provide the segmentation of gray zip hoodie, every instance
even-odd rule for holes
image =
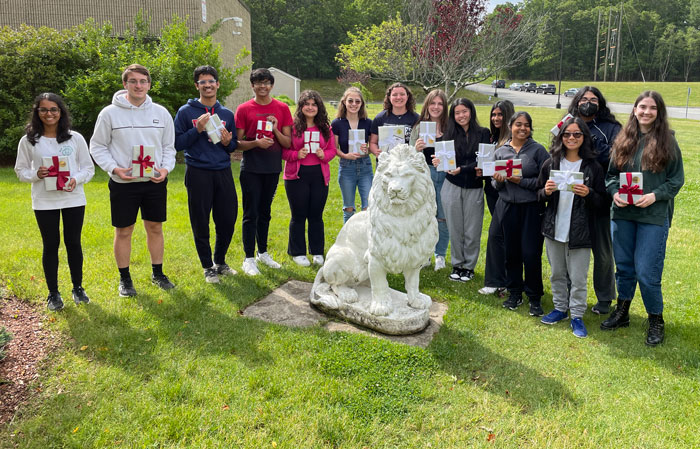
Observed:
[[[519,184],[508,181],[501,183],[492,178],[492,184],[496,190],[498,190],[500,199],[506,202],[513,203],[519,203],[534,202],[538,201],[537,196],[537,187],[538,178],[543,162],[551,157],[545,148],[529,137],[518,153],[512,146],[510,141],[496,150],[495,155],[496,160],[520,159],[522,164],[522,178]]]

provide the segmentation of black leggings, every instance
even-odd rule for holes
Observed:
[[[58,292],[58,251],[60,243],[60,218],[62,214],[64,240],[72,282],[74,287],[82,285],[82,272],[83,256],[81,242],[81,232],[84,220],[85,206],[48,210],[34,210],[43,243],[42,263],[47,285],[49,292]]]

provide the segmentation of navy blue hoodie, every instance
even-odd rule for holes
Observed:
[[[177,151],[184,151],[186,165],[203,169],[220,170],[230,167],[230,155],[237,147],[236,131],[233,112],[223,106],[217,101],[213,107],[209,108],[200,103],[198,99],[191,99],[179,109],[175,117],[175,147]],[[225,128],[234,136],[227,147],[221,143],[213,144],[208,137],[206,131],[198,132],[196,128],[196,120],[203,114],[208,113],[216,113],[225,124]]]

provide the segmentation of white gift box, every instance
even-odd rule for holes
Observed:
[[[495,165],[496,165],[495,161],[484,161],[482,165],[482,176],[493,176],[495,173]]]
[[[564,122],[574,117],[569,113],[567,113],[561,120],[558,124],[553,127],[550,131],[554,136],[558,136],[559,133]]]
[[[627,203],[632,205],[644,195],[643,188],[643,176],[641,172],[623,172],[619,174],[620,184],[620,188],[618,192],[621,198]]]
[[[210,140],[214,144],[218,144],[221,140],[222,130],[224,129],[224,125],[221,120],[218,114],[212,114],[206,124],[205,128]]]
[[[484,169],[484,162],[495,162],[495,155],[496,145],[492,144],[480,143],[478,148],[477,157],[477,168]],[[485,172],[483,176],[489,176]]]
[[[365,129],[350,129],[348,137],[348,152],[353,153],[364,154],[361,149],[361,147],[365,142]]]
[[[155,146],[139,145],[134,145],[132,152],[132,172],[131,176],[143,178],[151,178],[157,175],[155,168]]]
[[[424,121],[419,123],[419,138],[423,140],[426,146],[431,147],[435,145],[436,139],[437,130],[436,123],[431,121]]]
[[[381,151],[389,151],[396,146],[405,142],[405,126],[387,125],[389,126],[380,126],[378,129],[378,145]]]
[[[310,152],[314,152],[320,148],[320,131],[304,131],[304,146],[308,148]]]
[[[583,172],[577,172],[557,170],[551,170],[549,179],[553,180],[557,186],[557,190],[564,191],[573,191],[573,185],[579,184],[583,184]]]
[[[495,172],[505,177],[522,177],[522,163],[521,159],[513,159],[509,160],[499,160],[495,161]],[[511,175],[508,174],[508,170],[510,167]]]
[[[439,142],[435,142],[435,157],[439,159],[439,163],[437,167],[436,166],[437,171],[447,171],[456,169],[456,158],[454,145],[454,141],[441,141]]]
[[[256,139],[260,139],[264,137],[268,137],[272,138],[273,134],[273,126],[272,122],[265,120],[258,120],[256,128]]]
[[[50,174],[46,177],[44,179],[45,190],[50,191],[63,190],[63,186],[59,187],[59,178],[65,186],[70,178],[70,168],[69,161],[67,156],[54,156],[52,157],[42,157],[42,166],[49,168]]]

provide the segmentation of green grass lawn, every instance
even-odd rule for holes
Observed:
[[[689,107],[700,107],[700,82],[618,82],[566,81],[562,80],[561,89],[562,94],[570,88],[580,88],[586,85],[592,85],[599,88],[607,101],[621,103],[634,103],[638,95],[644,91],[649,90],[654,90],[659,92],[662,96],[667,106],[685,107],[688,99],[688,87],[691,91],[689,102]],[[507,80],[506,85],[506,89],[512,82],[536,82],[538,85],[542,83],[551,83],[558,87],[558,81],[554,80],[541,80],[535,81],[527,79],[523,80]]]
[[[270,252],[284,265],[281,270],[262,269],[262,275],[254,278],[238,275],[215,285],[205,284],[192,241],[181,165],[170,175],[165,270],[178,287],[168,294],[149,284],[150,263],[140,222],[134,235],[131,273],[140,295],[131,299],[117,297],[106,175],[100,171],[86,188],[88,204],[83,236],[86,290],[94,302],[79,309],[69,302],[63,312],[48,315],[44,325],[63,340],[31,387],[35,395],[9,426],[0,429],[0,447],[63,448],[109,447],[160,448],[462,448],[466,447],[659,448],[700,446],[700,354],[699,275],[700,132],[695,121],[673,120],[685,159],[686,184],[677,198],[675,219],[669,236],[664,279],[667,342],[655,349],[644,346],[644,308],[638,295],[633,303],[631,327],[612,332],[599,331],[600,317],[587,313],[584,318],[590,334],[586,340],[575,339],[566,323],[547,327],[528,315],[526,306],[514,313],[502,308],[499,298],[476,294],[483,282],[483,252],[472,283],[450,283],[447,270],[424,269],[421,278],[422,291],[450,306],[441,329],[427,350],[358,335],[328,332],[320,328],[294,329],[242,317],[240,311],[289,279],[312,281],[316,271],[295,266],[285,252],[289,211],[282,182],[273,206]],[[19,183],[10,167],[0,169],[1,219],[0,278],[6,291],[44,307],[45,285],[41,268],[41,242],[30,204],[29,185]],[[335,161],[325,218],[328,248],[343,223]],[[536,139],[542,142],[563,111],[532,108]],[[243,259],[239,220],[227,262],[238,270]],[[69,301],[70,279],[62,248],[59,281],[65,298]],[[551,296],[545,279],[544,309],[551,310]],[[486,213],[481,248],[485,248],[489,217]],[[485,125],[488,108],[480,107],[478,116]],[[402,289],[401,279],[392,276],[392,287]],[[589,289],[589,306],[596,301]]]

